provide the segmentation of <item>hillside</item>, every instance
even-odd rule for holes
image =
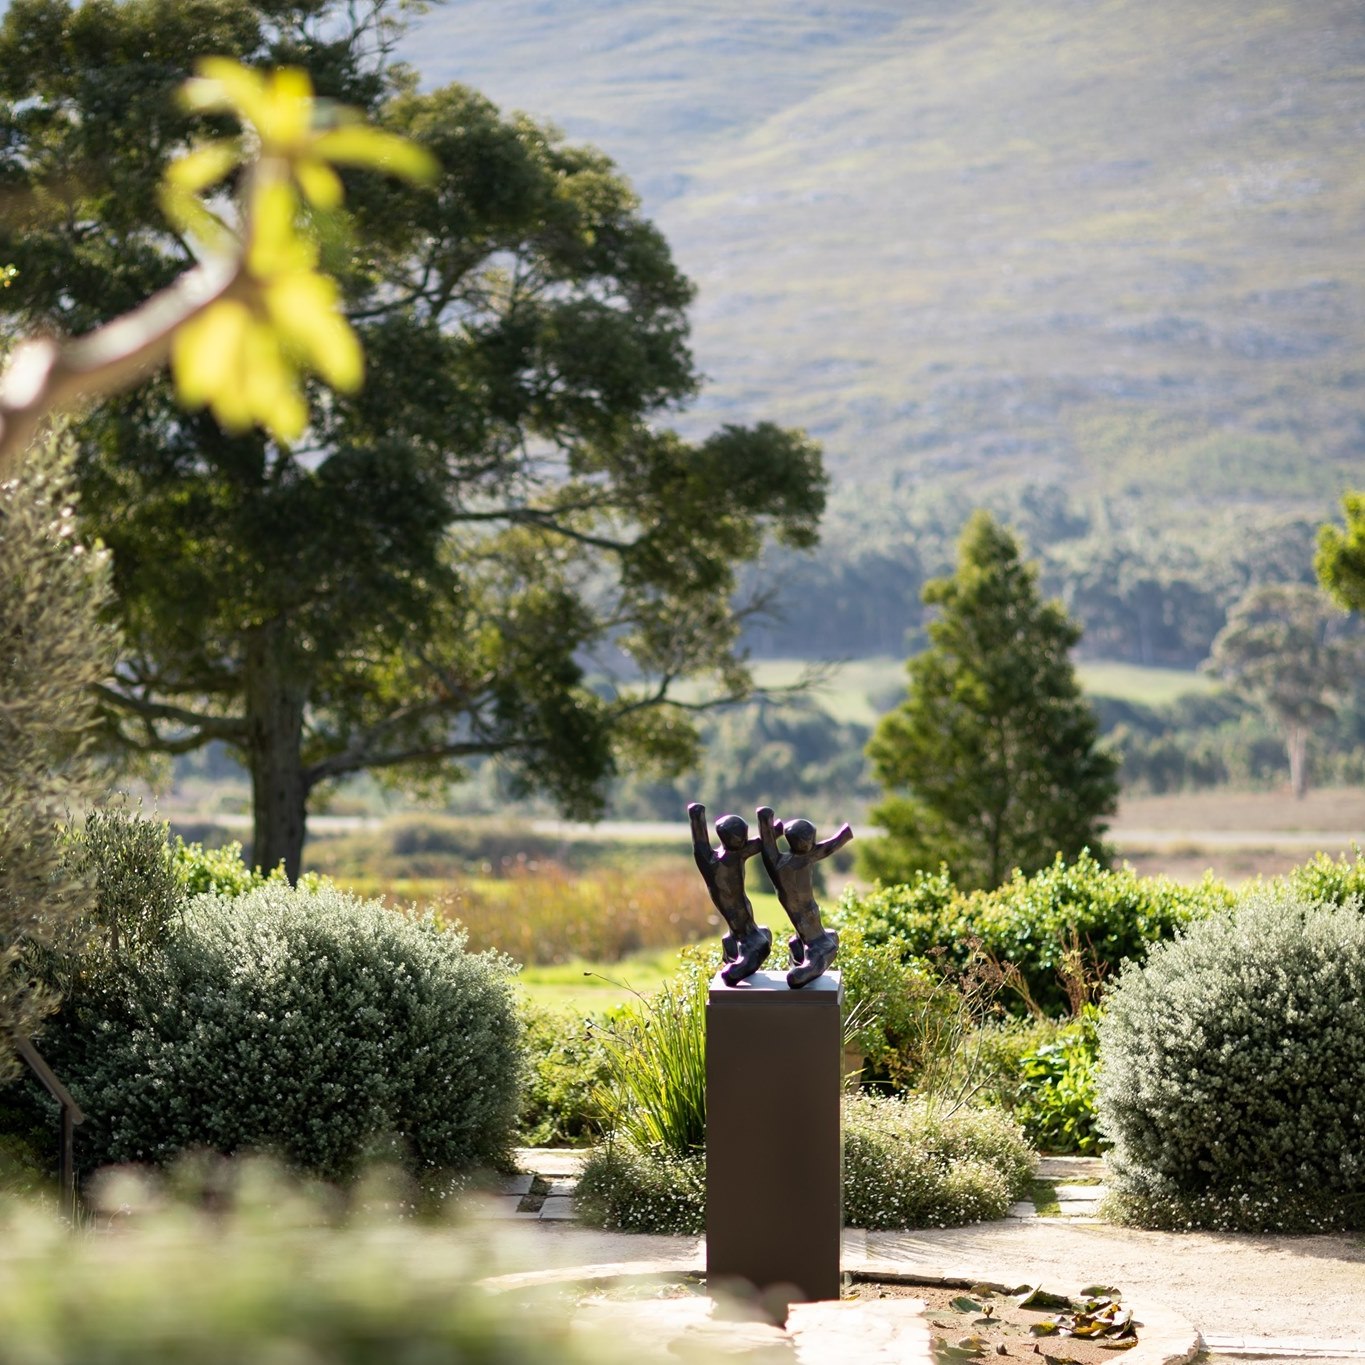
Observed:
[[[1365,215],[1365,10],[1354,0],[1188,4],[1188,0],[858,0],[763,0],[733,8],[722,0],[472,0],[431,10],[406,46],[428,82],[459,78],[607,148],[631,175],[701,292],[694,316],[696,352],[711,382],[694,415],[698,424],[770,414],[821,436],[838,479],[900,486],[1064,481],[1072,490],[1154,505],[1163,517],[1204,516],[1211,501],[1324,511],[1345,481],[1362,477],[1362,399],[1365,395],[1365,263],[1358,238]]]

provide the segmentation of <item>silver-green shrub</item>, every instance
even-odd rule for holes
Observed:
[[[503,1161],[511,1141],[518,1100],[520,1040],[508,964],[496,956],[467,954],[460,935],[326,887],[304,891],[274,880],[241,897],[193,899],[158,952],[125,969],[114,964],[98,993],[58,1019],[49,1039],[52,1059],[89,1116],[79,1141],[84,1165],[124,1162],[165,1163],[184,1150],[270,1150],[302,1170],[344,1178],[370,1153],[393,1149],[414,1173],[452,1172]]]
[[[1017,1123],[998,1110],[960,1108],[948,1115],[920,1100],[862,1094],[847,1097],[844,1112],[844,1216],[846,1224],[865,1229],[911,1228],[954,1226],[1003,1217],[1010,1204],[1021,1196],[1030,1182],[1034,1159]]]
[[[1334,907],[1280,886],[1250,893],[1233,912],[1195,923],[1182,938],[1154,949],[1143,966],[1124,969],[1100,1027],[1099,1124],[1113,1146],[1109,1158],[1119,1214],[1151,1225],[1256,1230],[1365,1226],[1365,917],[1355,903]]]

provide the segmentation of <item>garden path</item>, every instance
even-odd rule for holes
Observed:
[[[1264,1365],[1305,1359],[1320,1365],[1365,1365],[1365,1239],[1348,1236],[1294,1236],[1153,1232],[1110,1225],[1098,1220],[1095,1207],[1104,1192],[1102,1162],[1085,1158],[1043,1158],[1033,1200],[1016,1205],[1004,1220],[961,1228],[890,1232],[845,1231],[843,1265],[861,1275],[894,1274],[925,1281],[954,1280],[1042,1284],[1070,1292],[1096,1281],[1115,1285],[1143,1308],[1151,1323],[1152,1360],[1187,1359],[1201,1335],[1215,1365],[1255,1357]],[[577,1223],[572,1193],[584,1152],[526,1148],[517,1154],[522,1173],[489,1199],[483,1210],[495,1220],[533,1226],[537,1231],[498,1248],[499,1268],[520,1275],[558,1268],[644,1269],[675,1274],[704,1267],[704,1241],[697,1238],[600,1232]]]

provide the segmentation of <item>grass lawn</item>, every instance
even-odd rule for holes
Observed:
[[[1079,662],[1075,667],[1083,690],[1089,696],[1102,696],[1154,706],[1170,702],[1189,693],[1209,694],[1222,687],[1213,677],[1192,671],[1153,667],[1108,661]]]

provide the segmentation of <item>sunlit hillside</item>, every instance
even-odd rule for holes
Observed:
[[[818,0],[463,0],[422,18],[405,49],[428,83],[458,78],[606,147],[630,174],[702,292],[694,314],[696,351],[710,381],[695,422],[772,416],[819,434],[838,478],[911,490],[944,482],[975,489],[1012,481],[1052,482],[1107,499],[1125,521],[1203,520],[1217,503],[1322,513],[1345,481],[1361,478],[1365,356],[1365,157],[1365,9],[1355,0],[1204,0],[864,0],[848,5]]]

